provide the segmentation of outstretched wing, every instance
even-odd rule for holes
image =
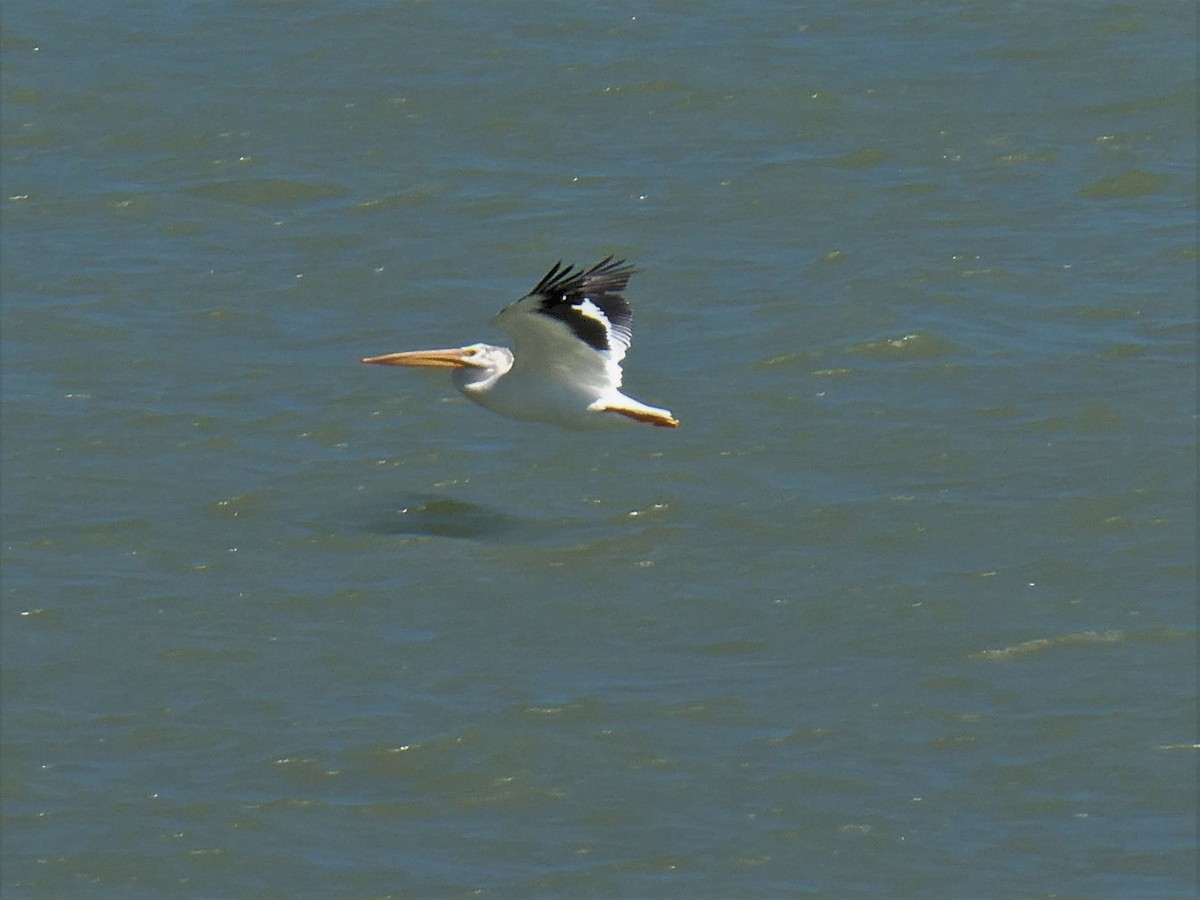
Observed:
[[[495,317],[494,322],[514,339],[515,367],[543,367],[564,376],[574,374],[573,380],[598,386],[619,387],[621,382],[621,362],[632,341],[632,310],[622,293],[635,270],[633,266],[610,256],[590,268],[576,270],[575,266],[556,263],[527,295],[504,309]]]

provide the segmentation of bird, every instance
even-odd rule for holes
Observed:
[[[610,255],[589,268],[557,262],[526,295],[503,308],[491,321],[513,339],[513,349],[479,342],[458,348],[408,351],[362,358],[364,364],[451,369],[452,384],[467,398],[501,416],[578,430],[639,423],[675,429],[680,423],[669,410],[650,406],[622,393],[622,361],[632,341],[632,312],[624,293],[635,267]]]

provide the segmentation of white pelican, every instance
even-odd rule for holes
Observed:
[[[515,350],[479,343],[453,349],[410,351],[364,358],[362,363],[451,369],[454,386],[473,402],[507,417],[580,429],[634,421],[674,429],[680,423],[668,410],[648,406],[620,392],[622,373],[620,364],[632,341],[632,310],[622,294],[635,268],[610,256],[590,268],[579,270],[558,261],[527,295],[501,310],[492,321],[513,338]]]

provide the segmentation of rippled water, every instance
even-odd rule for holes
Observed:
[[[1196,888],[1196,377],[1195,10],[1186,5],[788,4],[341,3],[5,4],[3,23],[3,625],[2,888],[7,896],[1190,896]],[[629,288],[638,323],[625,377],[630,394],[675,411],[684,427],[583,435],[509,422],[471,406],[438,377],[358,365],[363,355],[501,338],[486,321],[560,258],[585,263],[611,252],[642,267]]]

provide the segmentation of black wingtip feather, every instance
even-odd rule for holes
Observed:
[[[577,269],[574,265],[563,266],[561,260],[556,263],[529,293],[533,295],[544,295],[575,292],[586,288],[606,292],[616,292],[624,290],[631,276],[636,272],[636,268],[624,260],[614,260],[614,256],[610,255],[588,269]]]
[[[607,332],[602,323],[580,312],[579,307],[586,299],[595,305],[607,318],[611,329],[622,336],[627,345],[631,337],[632,311],[622,293],[636,268],[610,255],[589,268],[576,270],[574,265],[563,266],[561,260],[556,263],[530,292],[530,296],[540,296],[540,311],[565,323],[578,338],[597,350],[611,349]]]

